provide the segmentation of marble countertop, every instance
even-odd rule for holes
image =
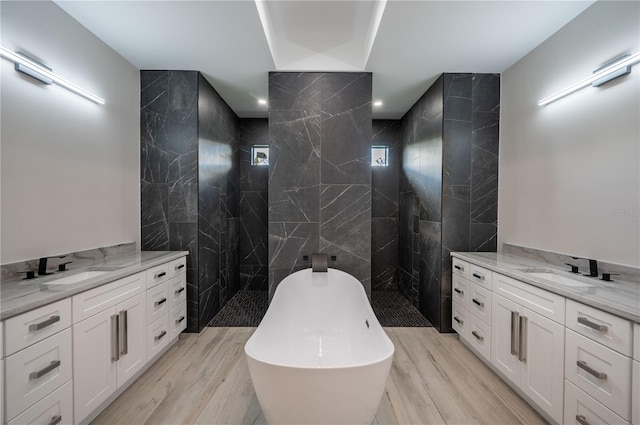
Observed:
[[[555,265],[505,254],[495,253],[484,253],[452,252],[451,256],[546,290],[638,323],[640,323],[640,285],[636,283],[619,281],[606,282],[598,279],[570,273],[567,269]],[[548,280],[530,275],[527,270],[551,270],[560,275],[591,284],[586,287],[574,287],[558,284]]]
[[[83,267],[55,273],[51,275],[37,278],[30,280],[18,279],[10,281],[3,281],[0,287],[0,321],[71,296],[102,285],[176,259],[188,255],[188,251],[137,251],[109,259],[94,262]],[[80,273],[91,271],[107,271],[107,273],[77,283],[61,285],[51,285],[46,283],[54,280]]]

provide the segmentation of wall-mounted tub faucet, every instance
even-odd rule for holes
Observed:
[[[313,254],[312,257],[312,271],[315,272],[327,272],[328,270],[328,259],[327,255],[323,254]]]

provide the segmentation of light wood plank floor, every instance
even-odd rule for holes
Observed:
[[[255,328],[206,328],[201,334],[183,334],[178,342],[128,389],[94,420],[92,424],[263,424],[265,420],[254,392],[244,354],[243,347]],[[542,424],[544,420],[461,343],[456,334],[440,334],[432,328],[385,328],[396,349],[387,387],[375,419],[377,424]]]

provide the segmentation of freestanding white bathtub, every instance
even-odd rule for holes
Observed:
[[[383,394],[392,361],[394,346],[375,317],[361,283],[349,274],[332,268],[323,273],[305,269],[286,277],[278,286],[267,312],[259,326],[245,346],[249,369],[255,390],[267,422],[271,424],[371,424]]]

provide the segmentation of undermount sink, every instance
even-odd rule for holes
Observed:
[[[530,271],[524,271],[530,276],[535,277],[555,283],[560,285],[572,287],[588,287],[595,286],[591,283],[590,283],[575,279],[559,274],[557,272],[550,270],[532,270]]]
[[[43,283],[47,285],[64,285],[73,284],[100,276],[104,274],[109,273],[109,271],[104,270],[102,271],[88,271],[75,274],[64,277]]]

